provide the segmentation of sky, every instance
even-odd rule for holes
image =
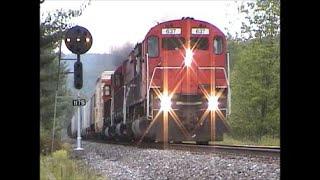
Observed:
[[[82,26],[88,29],[92,35],[93,39],[93,43],[91,49],[86,53],[109,53],[112,47],[118,47],[128,42],[135,44],[142,41],[149,29],[157,24],[168,20],[179,19],[183,17],[192,17],[196,19],[206,21],[216,26],[226,34],[225,28],[228,28],[231,34],[240,33],[241,21],[243,17],[238,11],[238,6],[245,1],[220,0],[192,1],[193,0],[185,1],[180,0],[174,1],[164,0],[158,1],[152,0],[136,1],[132,0],[130,1],[120,0],[116,1],[108,0],[91,0],[91,2],[84,11],[82,16],[75,18],[71,23]],[[88,0],[74,0],[70,1],[62,0],[45,0],[40,7],[40,15],[45,14],[50,11],[58,9],[71,9],[78,10],[83,4],[87,4]],[[67,49],[63,42],[62,52],[65,54],[71,54],[71,52]]]

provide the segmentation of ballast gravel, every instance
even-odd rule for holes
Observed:
[[[88,165],[94,169],[107,179],[119,179],[123,180],[136,179],[146,180],[150,179],[159,179],[163,180],[168,179],[223,179],[259,179],[263,180],[280,179],[280,157],[263,157],[243,155],[236,155],[213,153],[190,152],[181,150],[174,150],[144,149],[131,146],[98,143],[86,141],[82,141],[82,145],[84,149],[80,158]]]

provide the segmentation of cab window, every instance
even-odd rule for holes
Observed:
[[[158,37],[154,36],[150,36],[147,41],[148,55],[150,57],[157,57],[159,53]]]
[[[202,37],[191,37],[190,40],[190,47],[194,49],[204,50],[208,50],[209,45],[208,40],[208,38]]]
[[[221,36],[217,36],[214,40],[213,45],[214,45],[214,49],[213,49],[215,54],[218,55],[222,53],[223,49],[223,40]]]
[[[141,61],[140,58],[141,57],[136,57],[135,71],[135,75],[140,74],[140,72],[141,62],[139,61]]]
[[[182,49],[185,42],[185,39],[183,37],[177,38],[179,37],[164,37],[166,38],[162,38],[162,48],[166,50],[171,50]]]
[[[120,86],[120,82],[121,84],[120,80],[120,76],[121,75],[117,74],[115,76],[115,86]]]
[[[104,86],[104,95],[109,96],[110,94],[110,86],[108,85],[106,86]]]
[[[93,100],[94,107],[96,107],[96,95],[94,93]]]

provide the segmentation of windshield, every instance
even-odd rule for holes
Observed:
[[[166,50],[171,50],[182,49],[183,47],[184,42],[185,44],[185,39],[182,37],[164,37],[166,38],[162,38],[162,48]]]
[[[191,37],[190,42],[190,44],[191,48],[196,49],[204,50],[208,50],[208,38],[202,37]]]

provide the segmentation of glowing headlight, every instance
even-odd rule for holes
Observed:
[[[190,67],[192,62],[193,54],[192,50],[188,49],[186,49],[186,55],[184,61],[185,66]]]
[[[160,99],[161,101],[160,106],[161,104],[161,106],[160,110],[165,111],[169,111],[171,108],[171,98],[167,95],[162,95]]]
[[[218,103],[219,105],[218,101],[218,97],[214,96],[210,96],[208,99],[208,110],[213,111],[217,110],[218,108]]]

